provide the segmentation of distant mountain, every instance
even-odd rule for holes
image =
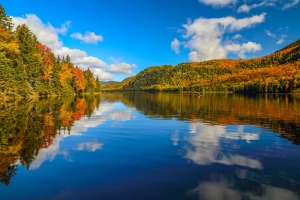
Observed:
[[[232,92],[251,93],[274,92],[281,92],[285,93],[295,91],[300,87],[300,39],[272,54],[259,58],[239,60],[227,59],[223,59],[200,62],[192,62],[182,63],[176,66],[167,65],[161,66],[154,66],[144,69],[135,76],[126,79],[121,82],[117,83],[108,84],[102,87],[102,91],[147,91],[154,92],[158,91],[173,92],[194,92],[198,91],[203,92]]]
[[[110,85],[116,83],[120,83],[116,81],[100,81],[101,86],[105,86]]]

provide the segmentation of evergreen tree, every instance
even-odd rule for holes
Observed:
[[[41,74],[42,61],[39,57],[38,50],[36,46],[38,42],[36,37],[29,29],[25,24],[22,25],[17,27],[16,32],[17,39],[20,49],[20,57],[22,66],[24,69],[28,81],[33,88],[34,89],[39,77]]]
[[[95,90],[96,92],[100,92],[101,86],[100,80],[99,79],[97,75],[96,80],[96,86]]]
[[[5,12],[4,8],[0,3],[0,24],[2,24],[5,28],[11,32],[13,27],[13,25],[11,17],[7,16]]]

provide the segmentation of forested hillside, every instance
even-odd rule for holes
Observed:
[[[83,92],[89,92],[100,91],[100,82],[92,73],[89,69],[84,71],[79,68],[72,63],[69,56],[65,58],[55,57],[50,48],[40,43],[32,32],[25,24],[18,26],[13,32],[13,26],[12,19],[8,16],[6,14],[2,5],[0,5],[0,98],[11,98],[20,97],[41,96],[66,95]]]
[[[142,71],[135,76],[126,79],[120,83],[108,84],[101,89],[104,91],[114,91],[118,90],[137,91],[167,91],[172,92],[176,91],[183,92],[181,91],[191,92],[198,91],[202,92],[206,91],[211,92],[237,92],[250,93],[277,92],[289,92],[296,91],[300,86],[300,39],[270,55],[264,57],[252,59],[242,60],[223,59],[200,62],[195,62],[183,63],[176,66],[164,65],[166,66],[156,66],[150,67]]]

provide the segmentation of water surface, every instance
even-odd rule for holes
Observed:
[[[214,199],[288,199],[292,200],[300,199],[300,127],[300,97],[290,95],[269,95],[247,96],[232,94],[206,94],[199,98],[193,95],[183,94],[140,94],[105,93],[100,96],[90,96],[79,98],[66,98],[4,103],[0,112],[0,192],[0,199],[131,199],[155,200]]]

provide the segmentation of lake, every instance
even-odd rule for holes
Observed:
[[[204,94],[199,97],[190,94],[104,93],[100,95],[77,98],[72,97],[1,103],[0,120],[0,199],[55,199],[148,200],[218,200],[229,199],[233,200],[246,199],[295,200],[300,198],[300,96],[279,94],[249,96],[234,94]]]

